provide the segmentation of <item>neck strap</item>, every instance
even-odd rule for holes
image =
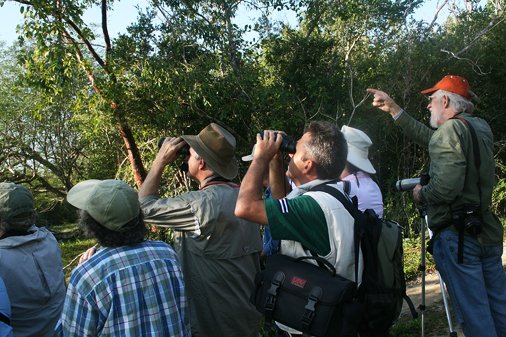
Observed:
[[[214,185],[226,184],[230,186],[235,188],[239,188],[240,187],[239,185],[234,183],[227,179],[219,176],[213,178],[208,181],[203,185],[199,187],[200,190],[204,189],[209,186]]]
[[[481,162],[479,146],[477,136],[474,128],[470,122],[462,117],[456,115],[451,119],[457,119],[463,122],[467,127],[469,129],[472,141],[474,164],[477,170],[477,185],[479,193],[479,203],[481,206],[481,200],[482,194],[481,190],[480,171]]]

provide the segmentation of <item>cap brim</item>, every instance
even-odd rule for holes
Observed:
[[[87,201],[91,193],[95,186],[101,182],[101,180],[92,179],[90,180],[82,181],[70,189],[67,195],[67,200],[70,204],[79,209],[87,210],[86,207]]]
[[[434,92],[438,90],[440,89],[438,89],[433,87],[431,88],[420,91],[421,94],[429,94]]]

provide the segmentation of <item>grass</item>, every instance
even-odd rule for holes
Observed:
[[[440,301],[427,306],[424,315],[424,333],[426,337],[435,337],[450,336],[449,328],[442,298]],[[421,336],[421,317],[413,320],[410,315],[406,315],[400,317],[397,323],[392,326],[390,333],[392,337],[406,337]],[[456,326],[453,315],[452,318],[453,328],[455,332]],[[450,307],[450,313],[451,311],[451,305]],[[460,333],[459,336],[463,336]]]
[[[426,337],[449,336],[449,330],[443,303],[441,299],[441,303],[427,304],[424,314],[424,332]],[[413,280],[421,275],[421,240],[419,236],[415,238],[404,239],[403,243],[404,255],[404,264],[405,276],[407,281]],[[422,324],[420,316],[416,319],[412,319],[411,314],[406,314],[401,316],[398,320],[392,327],[390,333],[391,337],[409,337],[421,335],[421,330]],[[431,255],[426,252],[426,273],[435,272],[435,265]],[[419,314],[420,315],[420,310],[416,308]]]
[[[57,226],[51,226],[51,230],[57,238],[59,243],[62,255],[62,264],[64,268],[64,273],[67,283],[72,271],[78,264],[80,255],[97,242],[93,239],[83,238],[76,224],[65,224]]]
[[[68,223],[66,224],[59,225],[57,226],[51,226],[51,229],[59,234],[60,233],[73,233],[79,230],[78,226],[74,223]]]
[[[64,273],[67,283],[73,269],[78,265],[79,258],[78,257],[89,248],[96,244],[96,241],[93,239],[82,239],[78,238],[64,241],[60,241],[60,246],[62,253],[62,262],[64,269]]]

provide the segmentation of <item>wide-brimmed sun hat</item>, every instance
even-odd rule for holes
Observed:
[[[91,217],[101,225],[112,231],[122,231],[129,222],[139,216],[140,212],[140,205],[137,192],[128,184],[120,180],[106,179],[108,180],[97,180],[93,179],[80,182],[70,189],[67,195],[67,201],[72,205],[79,209],[87,211]]]
[[[368,158],[368,149],[372,144],[371,139],[361,130],[343,125],[341,130],[347,142],[348,146],[348,150],[347,161],[359,169],[367,173],[372,174],[377,173],[372,164]]]
[[[234,136],[222,127],[215,123],[212,123],[207,126],[197,135],[182,135],[181,138],[190,145],[199,156],[203,158],[206,163],[212,171],[226,179],[232,179],[236,177],[238,172],[238,167],[235,155],[236,141]]]
[[[422,94],[430,94],[438,90],[442,90],[454,93],[459,95],[469,100],[471,100],[475,95],[470,89],[470,85],[466,79],[460,76],[454,75],[446,75],[438,82],[432,87],[421,91]]]

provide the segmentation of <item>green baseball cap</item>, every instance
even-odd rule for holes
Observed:
[[[93,219],[103,226],[113,231],[122,231],[124,226],[139,215],[140,209],[137,192],[125,182],[118,180],[109,179],[107,180],[89,180],[83,181],[71,188],[67,195],[67,201],[72,205],[79,209],[87,211]]]
[[[33,197],[30,191],[21,185],[10,182],[2,182],[0,185],[0,218],[8,221],[14,219],[20,215],[34,212],[34,208]]]

